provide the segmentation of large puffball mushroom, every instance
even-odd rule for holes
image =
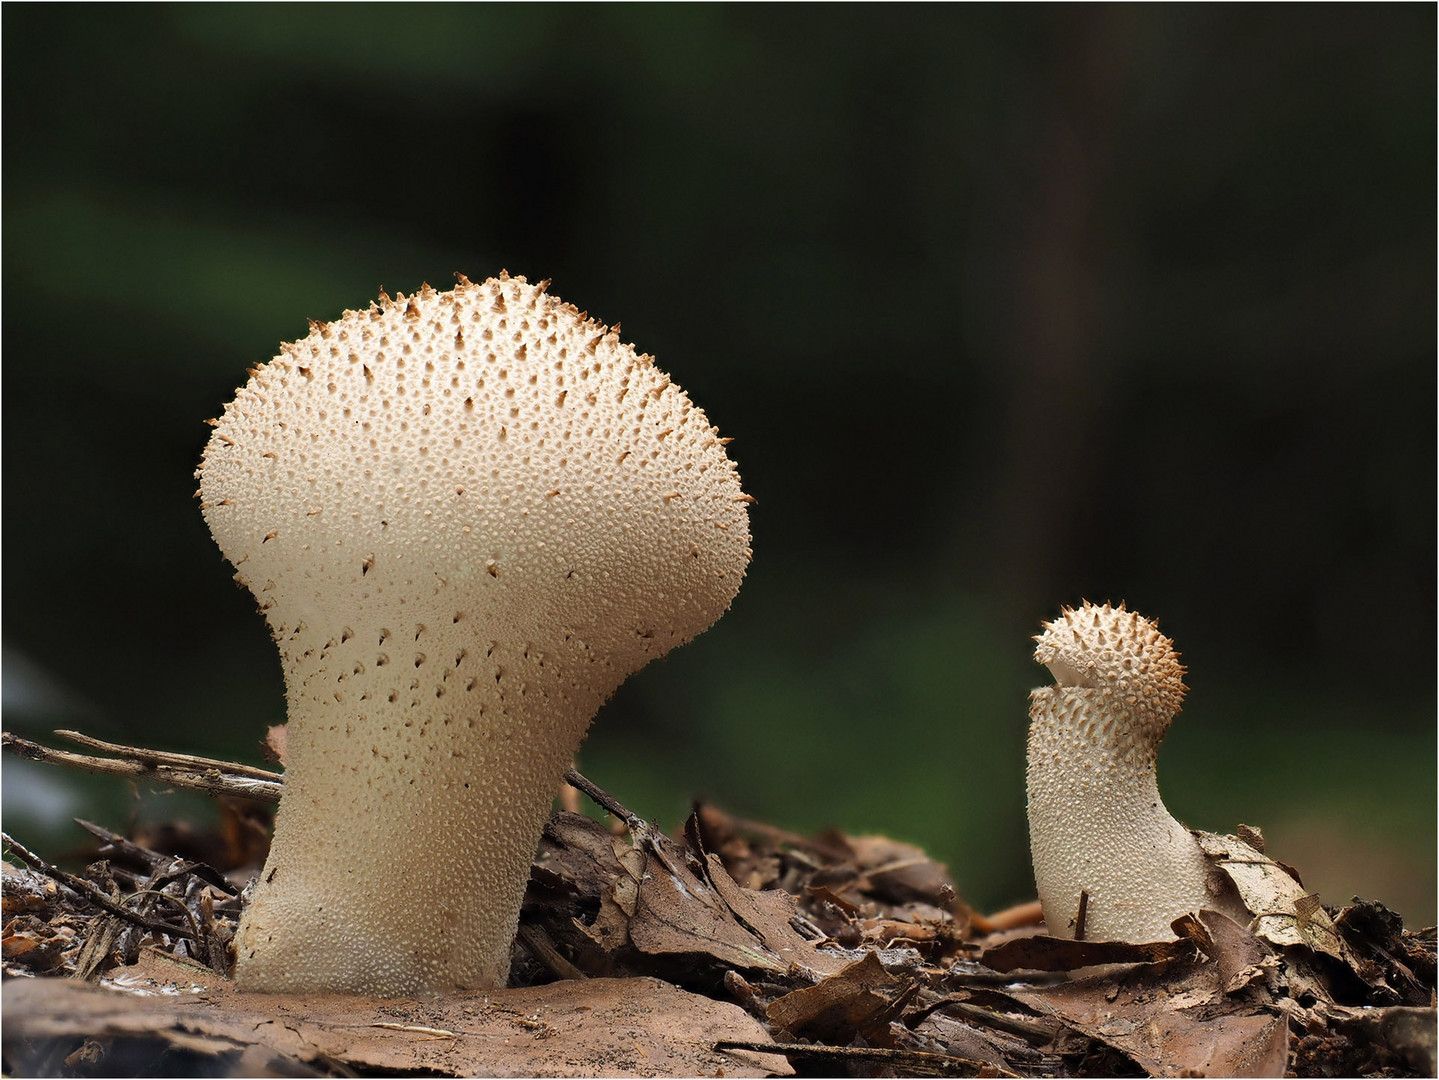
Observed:
[[[723,441],[678,385],[610,330],[520,277],[501,277],[439,293],[427,286],[320,325],[257,370],[218,420],[197,474],[204,515],[220,548],[258,600],[281,655],[288,705],[286,785],[270,854],[237,933],[237,983],[251,990],[399,995],[503,985],[531,860],[560,780],[597,709],[628,675],[711,626],[734,598],[750,558],[747,502]]]
[[[1157,789],[1156,762],[1159,745],[1185,695],[1184,670],[1171,642],[1153,622],[1123,607],[1085,603],[1078,610],[1067,608],[1036,637],[1035,660],[1049,669],[1057,684],[1031,691],[1027,778],[1031,849],[1039,897],[1050,933],[1057,937],[1123,941],[1147,942],[1174,938],[1170,923],[1179,916],[1205,908],[1218,908],[1247,922],[1247,914],[1227,893],[1193,834],[1167,812]]]

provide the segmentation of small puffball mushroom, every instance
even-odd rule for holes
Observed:
[[[238,580],[255,594],[281,654],[288,706],[286,785],[270,854],[238,930],[236,980],[246,990],[402,995],[504,985],[531,860],[562,776],[596,711],[627,676],[708,628],[732,603],[750,558],[747,504],[736,469],[706,417],[666,375],[607,328],[520,277],[503,276],[441,293],[427,286],[320,325],[257,370],[218,420],[197,474],[204,516]]]
[[[1157,790],[1156,761],[1159,746],[1185,695],[1184,670],[1172,645],[1153,622],[1123,607],[1085,603],[1077,610],[1067,608],[1036,637],[1035,660],[1049,668],[1057,684],[1031,691],[1027,779],[1031,848],[1038,892],[1048,929],[1056,937],[1075,938],[1083,895],[1083,938],[1147,943],[1174,938],[1171,921],[1202,908],[1217,908],[1248,922],[1248,915],[1228,901],[1195,837],[1166,810]]]

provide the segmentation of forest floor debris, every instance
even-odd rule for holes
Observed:
[[[1276,941],[1213,911],[1176,921],[1177,940],[1146,945],[1050,939],[1031,924],[992,929],[957,896],[944,868],[915,847],[881,837],[799,836],[700,804],[673,838],[576,773],[570,779],[612,816],[610,823],[563,810],[552,815],[533,865],[508,989],[418,1001],[245,994],[228,980],[241,888],[263,858],[263,805],[283,782],[278,775],[209,762],[195,771],[211,791],[227,790],[231,778],[261,785],[259,801],[223,797],[223,826],[215,836],[122,836],[86,822],[96,857],[82,874],[68,874],[8,836],[4,877],[4,1067],[7,1075],[379,1075],[786,1075],[903,1076],[1177,1075],[1421,1076],[1435,1073],[1435,933],[1411,930],[1382,904],[1360,901],[1322,913],[1327,945],[1317,948],[1302,934]],[[101,747],[170,784],[190,766],[177,755]],[[45,760],[44,748],[6,735],[6,749]]]

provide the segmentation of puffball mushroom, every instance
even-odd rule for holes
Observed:
[[[1057,684],[1031,691],[1027,779],[1031,848],[1038,892],[1048,930],[1056,937],[1074,938],[1083,896],[1083,936],[1089,939],[1144,942],[1173,939],[1172,920],[1202,908],[1216,908],[1247,922],[1249,914],[1229,898],[1194,836],[1167,811],[1157,790],[1156,761],[1159,746],[1185,695],[1184,670],[1171,642],[1153,622],[1123,607],[1085,603],[1077,610],[1067,608],[1036,637],[1035,659],[1050,670]]]
[[[221,550],[259,602],[281,655],[288,705],[286,784],[271,851],[237,932],[236,982],[249,990],[401,995],[503,985],[531,860],[560,781],[597,709],[630,674],[711,626],[735,597],[750,557],[747,502],[735,467],[703,412],[645,355],[521,276],[391,297],[322,325],[257,370],[217,421],[197,474],[204,515]]]

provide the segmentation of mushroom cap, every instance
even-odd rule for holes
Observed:
[[[1044,632],[1036,636],[1035,660],[1048,668],[1059,686],[1099,690],[1137,716],[1158,724],[1160,736],[1180,709],[1187,688],[1183,682],[1185,671],[1171,640],[1160,632],[1157,623],[1125,608],[1124,603],[1095,605],[1085,600],[1078,609],[1063,607],[1060,618],[1043,624]]]
[[[298,627],[325,624],[325,634],[341,633],[354,608],[459,590],[453,620],[482,617],[484,635],[604,666],[605,697],[625,676],[707,628],[729,607],[750,558],[747,503],[734,465],[704,414],[653,363],[610,330],[520,277],[503,276],[440,293],[427,286],[320,325],[257,371],[218,420],[198,474],[204,515],[218,544],[259,600],[281,648]]]

